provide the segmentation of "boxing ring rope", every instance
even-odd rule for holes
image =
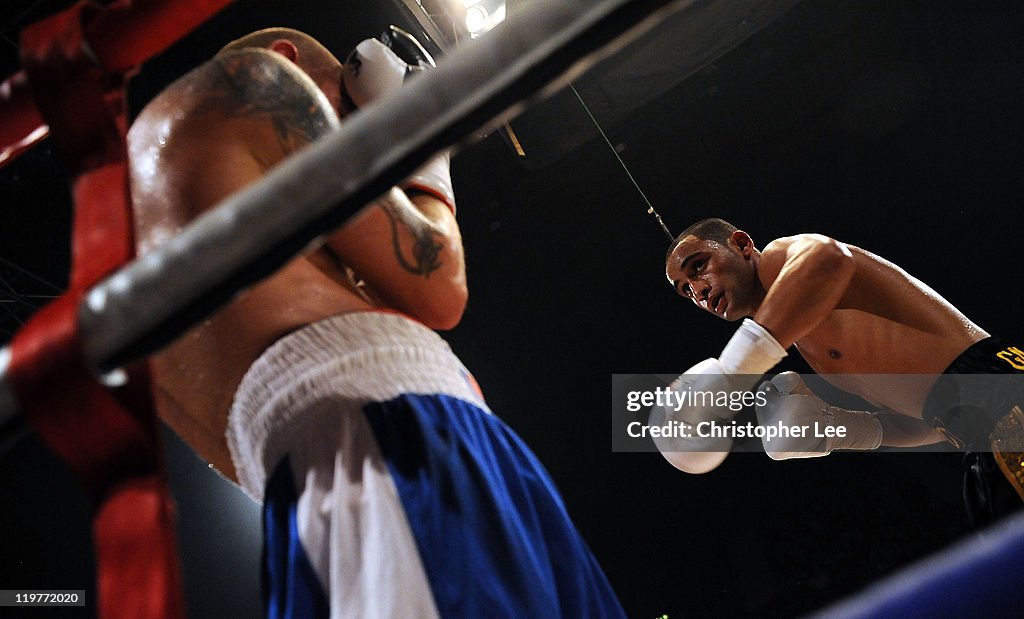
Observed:
[[[1020,589],[1024,567],[1024,515],[1019,515],[984,531],[983,538],[965,540],[885,579],[875,583],[859,594],[814,614],[819,619],[891,617],[937,618],[953,617],[1019,617],[1024,615],[1024,601]]]

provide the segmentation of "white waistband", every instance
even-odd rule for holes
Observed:
[[[402,394],[446,394],[472,402],[486,410],[486,405],[471,376],[441,337],[420,323],[399,314],[379,312],[354,312],[334,316],[306,326],[278,340],[255,361],[244,376],[235,395],[227,425],[227,440],[240,485],[251,495],[260,501],[267,474],[294,445],[310,440],[335,440],[339,437],[320,436],[335,425],[331,419],[347,412],[358,412],[366,402],[390,400]]]

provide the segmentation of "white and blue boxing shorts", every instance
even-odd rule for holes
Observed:
[[[356,312],[330,317],[290,334],[273,344],[250,368],[237,391],[228,422],[228,442],[241,487],[264,505],[264,597],[269,617],[425,618],[430,617],[621,617],[624,613],[599,566],[569,519],[561,499],[542,465],[514,432],[489,411],[473,379],[442,338],[428,328],[398,313]]]

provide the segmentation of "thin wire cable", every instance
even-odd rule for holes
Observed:
[[[668,238],[670,242],[675,241],[674,237],[664,222],[661,216],[655,209],[619,154],[600,124],[572,83],[569,84],[572,91],[581,104],[586,113],[610,149],[629,179],[632,183],[642,198],[648,208],[646,212],[654,217]]]

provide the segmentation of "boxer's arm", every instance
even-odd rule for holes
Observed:
[[[461,318],[467,299],[467,292],[461,235],[454,216],[455,201],[449,169],[449,154],[442,151],[397,187],[389,191],[351,225],[330,236],[327,242],[328,248],[365,281],[373,294],[390,307],[411,315],[432,328],[443,329],[454,327]],[[413,69],[388,46],[376,39],[366,39],[346,59],[342,73],[343,89],[349,99],[361,110],[397,93]]]
[[[818,326],[837,306],[846,292],[855,271],[855,265],[852,254],[844,244],[822,235],[805,234],[775,240],[767,245],[761,254],[758,270],[758,275],[767,293],[763,302],[753,318],[770,332],[785,349]]]
[[[867,413],[863,411],[854,411],[833,406],[831,408],[840,422],[869,414],[877,421],[881,432],[878,447],[915,447],[944,442],[945,438],[936,430],[921,420],[909,417],[898,412],[883,410]],[[851,424],[846,427],[847,435],[846,439],[855,443],[860,443],[864,433],[857,431],[865,429],[864,424]],[[861,449],[842,444],[837,444],[834,449]],[[871,434],[869,429],[866,434]]]
[[[460,319],[468,297],[463,249],[460,231],[451,209],[438,198],[427,194],[415,194],[411,200],[400,189],[394,188],[349,225],[328,237],[327,245],[345,264],[351,267],[388,306],[412,316],[432,328],[443,329],[454,327]]]
[[[915,447],[943,442],[947,439],[939,432],[922,420],[890,409],[868,397],[858,395],[877,408],[874,414],[880,425],[882,433],[880,446],[893,447]],[[810,391],[805,385],[806,390]]]
[[[945,438],[936,430],[920,419],[913,418],[896,412],[880,411],[875,414],[882,428],[882,446],[897,447],[915,447],[943,442]]]
[[[922,421],[887,409],[874,412],[850,410],[830,405],[823,401],[805,384],[800,376],[793,372],[784,372],[758,387],[764,402],[757,406],[758,421],[763,425],[779,424],[805,427],[830,425],[843,428],[843,436],[828,438],[807,435],[763,441],[767,453],[774,459],[804,458],[826,455],[835,449],[871,450],[881,446],[898,447],[914,447],[944,441],[940,434]]]
[[[762,440],[765,451],[773,460],[826,456],[836,449],[872,450],[881,446],[883,429],[875,414],[865,411],[852,411],[827,404],[809,389],[800,376],[794,372],[784,372],[761,384],[758,390],[759,399],[755,407],[758,422],[763,426],[780,428],[777,436],[765,435]]]

